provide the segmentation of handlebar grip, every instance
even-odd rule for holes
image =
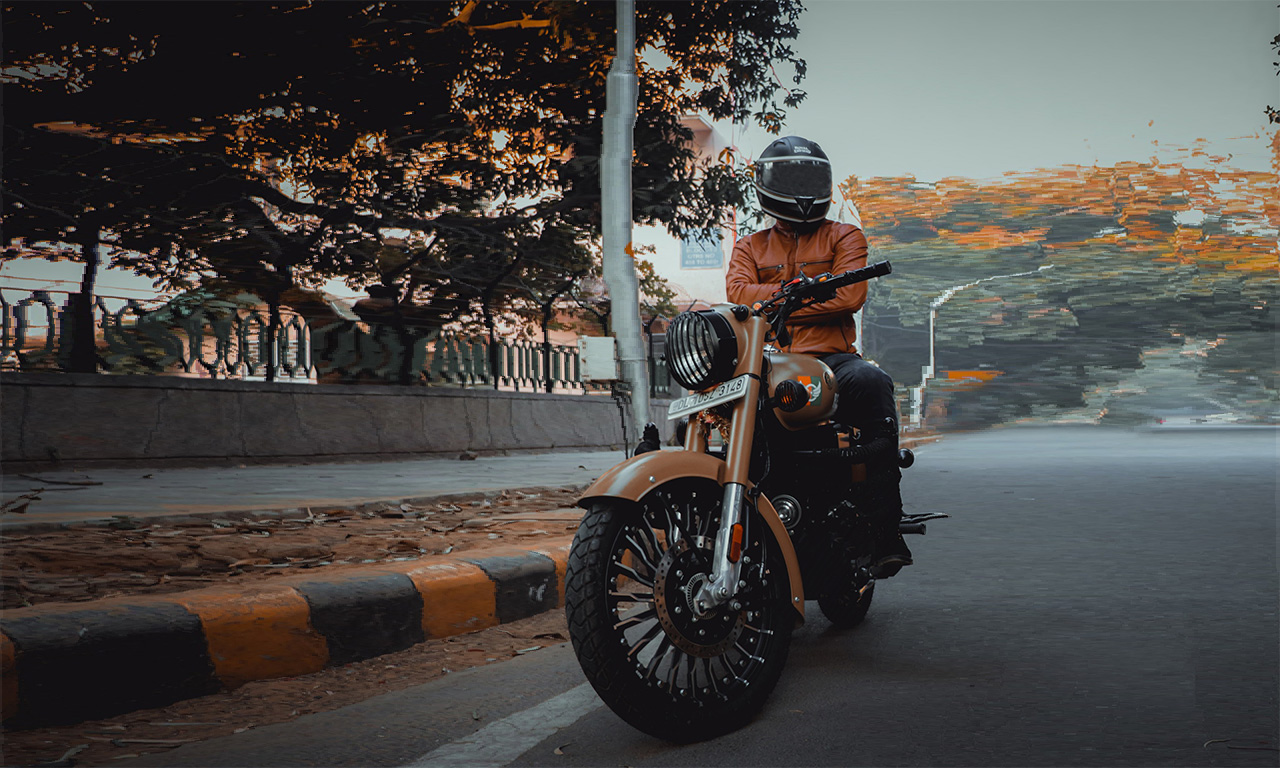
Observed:
[[[892,273],[890,261],[883,261],[858,269],[849,271],[836,276],[827,282],[834,283],[838,288],[882,276]]]
[[[882,261],[854,271],[860,275],[864,273],[867,275],[866,279],[869,279],[890,274],[893,270],[889,261]]]

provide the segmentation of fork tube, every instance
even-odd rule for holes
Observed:
[[[690,415],[687,426],[684,446],[685,450],[698,453],[706,452],[708,445],[708,439],[704,432],[705,426],[699,417],[701,412]]]
[[[729,562],[732,527],[737,524],[747,525],[743,500],[748,482],[754,431],[761,384],[760,379],[763,363],[764,334],[768,326],[763,318],[753,315],[744,324],[747,330],[746,350],[749,358],[739,364],[736,374],[750,374],[744,396],[735,403],[726,458],[727,465],[720,526],[716,538],[710,583],[700,590],[695,603],[700,610],[707,610],[731,598],[737,591],[742,562]]]
[[[746,348],[748,359],[740,362],[736,374],[750,374],[745,395],[735,404],[731,424],[731,432],[726,456],[727,468],[727,482],[745,485],[749,482],[749,471],[760,388],[760,380],[763,364],[764,335],[769,326],[762,317],[752,316],[744,324],[747,331]]]

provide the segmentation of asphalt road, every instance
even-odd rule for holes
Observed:
[[[1277,434],[1276,430],[1204,429],[1135,432],[1066,427],[1008,429],[956,436],[922,449],[903,486],[909,511],[946,510],[955,517],[929,524],[929,536],[911,538],[917,564],[880,586],[867,623],[852,632],[833,631],[811,602],[808,623],[796,633],[784,678],[762,713],[749,727],[714,741],[682,747],[665,744],[633,731],[579,687],[583,679],[568,648],[560,646],[327,713],[179,749],[130,764],[225,766],[399,765],[640,766],[840,765],[845,766],[1252,766],[1280,764],[1278,711]]]

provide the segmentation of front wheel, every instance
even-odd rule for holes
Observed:
[[[748,584],[731,603],[701,614],[694,610],[693,596],[710,575],[714,540],[720,516],[721,488],[710,481],[667,482],[638,502],[607,498],[594,504],[582,521],[570,553],[566,578],[566,612],[572,643],[584,673],[604,702],[625,721],[648,734],[679,743],[712,738],[742,726],[758,711],[776,684],[786,660],[794,617],[787,600],[785,569],[762,520],[752,517],[744,553],[743,578]]]

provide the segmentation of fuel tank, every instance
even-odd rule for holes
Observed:
[[[788,413],[777,408],[774,412],[781,425],[792,432],[811,427],[831,418],[835,414],[837,393],[833,373],[827,365],[813,357],[807,355],[773,352],[767,354],[769,392],[779,383],[789,379],[798,380],[809,392],[809,402],[797,411]]]

